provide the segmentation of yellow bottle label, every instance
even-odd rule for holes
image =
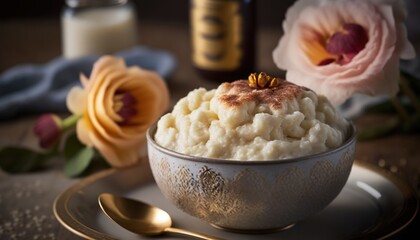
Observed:
[[[239,2],[234,0],[192,0],[191,16],[193,61],[197,67],[209,70],[220,70],[225,71],[234,70],[239,67],[242,56],[241,45],[241,21],[243,21],[239,12],[240,8]]]

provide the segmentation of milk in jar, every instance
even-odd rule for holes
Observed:
[[[66,0],[67,8],[62,15],[62,26],[63,56],[66,58],[75,58],[93,54],[106,54],[132,47],[137,44],[138,37],[137,32],[136,15],[133,6],[126,0],[104,0],[100,1],[90,0],[81,1],[73,0]]]

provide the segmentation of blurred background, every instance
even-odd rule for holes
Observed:
[[[164,21],[183,23],[188,24],[190,0],[178,0],[174,1],[162,0],[132,0],[136,7],[139,20]],[[0,8],[0,18],[2,21],[6,20],[22,18],[59,18],[62,9],[64,5],[64,0],[44,0],[40,1],[22,0],[8,1],[8,6]],[[289,5],[295,1],[293,0],[265,0],[261,1],[257,1],[258,24],[264,26],[281,26],[285,11]]]
[[[42,55],[48,58],[31,55],[27,62],[34,63],[42,63],[61,54],[61,34],[60,17],[63,11],[65,4],[65,0],[44,0],[40,1],[22,0],[16,0],[12,1],[8,1],[7,6],[0,8],[0,73],[17,64],[26,62],[18,57],[26,54],[29,48],[43,48],[47,52]],[[178,0],[174,1],[162,0],[130,0],[134,4],[140,29],[143,23],[153,22],[166,24],[170,26],[175,25],[189,26],[189,10],[190,0]],[[262,0],[256,1],[257,9],[257,27],[260,29],[270,29],[279,38],[282,32],[282,23],[287,8],[295,2],[295,0]],[[407,6],[408,16],[407,23],[409,39],[415,46],[417,50],[420,49],[420,25],[417,24],[420,20],[420,1],[416,0],[404,0]],[[5,52],[13,46],[24,46],[14,50],[18,53],[14,60],[6,59]],[[19,40],[25,41],[29,35],[29,33],[34,43],[32,46],[27,44],[20,44]],[[54,39],[54,41],[49,41],[48,45],[41,40],[46,37]],[[140,43],[144,44],[148,42],[142,41],[142,36],[140,36]],[[33,23],[31,27],[27,27],[29,21]],[[27,31],[21,31],[26,27]],[[13,31],[15,27],[18,31]],[[275,45],[269,47],[273,49]]]
[[[22,0],[9,1],[7,7],[0,8],[0,73],[5,71],[17,65],[29,63],[36,64],[42,64],[62,55],[63,50],[60,18],[65,6],[65,0],[44,0],[40,1]],[[172,28],[180,28],[189,29],[190,0],[179,0],[175,1],[161,0],[131,0],[134,5],[137,15],[139,30],[139,44],[154,48],[160,48],[172,52],[174,46],[165,47],[167,39],[156,40],[156,36],[145,36],[141,34],[142,30],[147,31],[156,24],[168,35],[172,33]],[[257,39],[265,38],[259,30],[266,29],[274,35],[273,40],[265,46],[261,46],[257,50],[266,63],[262,64],[269,66],[263,68],[275,68],[271,58],[271,52],[276,45],[282,33],[282,22],[287,9],[295,0],[266,0],[262,1],[255,1],[257,6]],[[181,34],[186,45],[190,45],[190,35],[188,31]],[[184,59],[178,55],[178,60],[190,64],[190,57],[187,53]],[[13,52],[13,56],[9,55]]]
[[[0,74],[13,67],[24,64],[44,64],[62,55],[62,40],[60,19],[66,0],[10,0],[0,8]],[[198,81],[192,69],[190,52],[184,50],[189,48],[190,42],[189,28],[190,0],[131,0],[135,7],[139,28],[139,44],[148,47],[164,50],[175,54],[178,65],[172,77],[175,82],[168,82],[174,93],[173,99],[177,99],[185,95],[188,90],[200,85],[211,85],[205,81]],[[257,7],[257,40],[259,44],[257,50],[258,68],[269,73],[279,71],[273,62],[271,53],[282,34],[282,22],[287,9],[296,0],[255,0]],[[397,137],[368,142],[358,146],[358,158],[374,163],[389,161],[385,166],[398,166],[396,162],[403,158],[409,164],[402,171],[411,172],[410,179],[412,183],[417,183],[420,176],[417,172],[418,148],[418,135],[407,136],[399,134]],[[3,145],[13,143],[24,145],[34,145],[34,140],[28,132],[33,119],[20,119],[16,121],[14,119],[0,125],[0,133],[3,137],[0,141]],[[50,217],[51,228],[45,231],[58,231],[62,234],[70,234],[60,228],[51,212],[51,204],[56,195],[69,185],[69,180],[63,177],[62,183],[58,184],[51,190],[48,184],[52,184],[57,177],[56,172],[45,172],[45,176],[41,175],[48,194],[44,194],[36,200],[47,206],[41,211]],[[420,50],[420,0],[406,0],[409,17],[407,24],[409,38],[416,47]],[[39,176],[34,174],[32,178],[21,179],[12,177],[3,180],[3,189],[9,190],[11,183],[31,182]],[[398,239],[410,239],[409,234],[413,232],[418,232],[420,217],[418,217],[407,232]],[[420,61],[414,61],[408,70],[420,78]],[[7,196],[10,196],[9,205],[15,207],[14,193],[5,196],[2,191],[3,204]],[[22,203],[32,208],[35,204],[33,198],[29,201]],[[369,118],[364,122],[378,124],[377,118]],[[176,41],[170,38],[176,34]],[[16,86],[17,90],[22,86]]]

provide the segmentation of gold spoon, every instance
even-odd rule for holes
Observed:
[[[201,239],[212,240],[222,240],[219,238],[213,237],[202,234],[196,233],[181,229],[171,227],[172,221],[168,213],[161,209],[136,200],[126,198],[117,196],[107,193],[103,193],[98,198],[99,205],[106,215],[121,226],[130,231],[142,235],[157,235],[165,233],[173,233],[190,236]]]

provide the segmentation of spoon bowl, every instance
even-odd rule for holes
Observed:
[[[203,234],[195,233],[186,230],[174,228],[171,227],[172,223],[171,217],[168,213],[161,209],[140,201],[114,195],[107,193],[103,193],[98,198],[99,204],[104,213],[122,227],[132,232],[142,235],[159,235],[165,233],[174,233],[182,235],[185,235],[201,239],[215,240],[220,238],[209,236]]]

